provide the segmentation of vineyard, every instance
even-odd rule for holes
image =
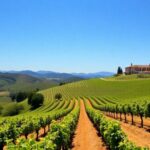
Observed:
[[[43,94],[45,100],[43,105],[37,109],[31,111],[26,100],[20,103],[26,108],[23,113],[13,117],[0,117],[0,150],[67,150],[71,149],[76,150],[92,150],[90,149],[99,150],[150,150],[150,79],[118,81],[96,79],[91,79],[56,87],[41,91],[39,93]],[[60,93],[63,95],[63,99],[57,102],[54,97],[56,93]]]

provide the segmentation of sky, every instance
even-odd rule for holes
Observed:
[[[124,67],[130,65],[131,63],[136,64],[150,64],[150,1],[148,0],[72,0],[1,0],[0,3],[0,70],[48,70],[62,72],[93,72],[106,71],[115,72],[118,66]]]

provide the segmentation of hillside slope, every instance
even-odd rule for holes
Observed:
[[[91,80],[86,80],[72,83],[68,84],[58,87],[56,87],[49,89],[41,91],[48,99],[46,99],[45,104],[50,100],[53,100],[56,93],[62,93],[64,97],[64,99],[71,99],[74,97],[94,97],[103,99],[105,101],[113,101],[119,103],[141,102],[142,102],[146,101],[145,100],[150,102],[150,79],[122,81],[107,81],[100,79],[89,79]]]
[[[56,81],[43,79],[36,78],[28,75],[17,74],[1,73],[0,74],[0,91],[28,91],[36,89],[36,88],[40,89],[44,89],[52,87],[56,85],[58,85],[58,83]]]

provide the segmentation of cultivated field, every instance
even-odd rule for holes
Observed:
[[[42,149],[51,150],[67,150],[71,149],[76,150],[104,150],[108,149],[115,150],[141,150],[150,148],[150,118],[148,110],[150,102],[150,79],[135,80],[127,79],[123,80],[101,79],[92,79],[73,83],[40,91],[45,97],[44,105],[32,112],[26,101],[20,102],[24,105],[25,109],[24,113],[18,115],[13,117],[0,117],[0,149],[17,150],[27,150],[31,149],[44,150]],[[54,97],[56,93],[60,93],[63,95],[63,99],[59,101],[55,100]],[[141,115],[142,113],[143,125],[141,127]]]

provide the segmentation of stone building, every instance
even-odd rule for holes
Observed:
[[[125,68],[125,74],[140,74],[141,73],[146,74],[150,74],[150,65],[134,65],[130,64],[132,65]]]

